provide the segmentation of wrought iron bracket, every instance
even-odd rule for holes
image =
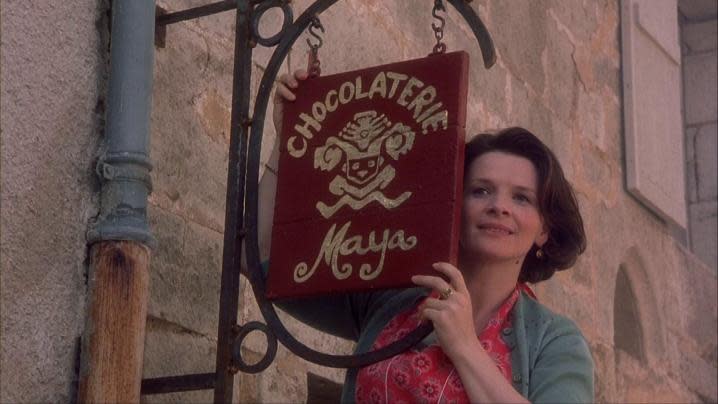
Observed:
[[[234,76],[226,212],[216,371],[213,383],[209,382],[209,374],[202,374],[143,380],[142,394],[153,394],[209,388],[215,388],[215,402],[231,402],[234,382],[233,375],[238,371],[257,373],[267,368],[275,357],[278,341],[295,354],[311,362],[325,366],[343,368],[360,367],[389,358],[415,345],[433,330],[430,324],[420,326],[402,339],[379,350],[351,355],[333,355],[313,350],[296,339],[283,325],[273,305],[265,296],[266,284],[260,261],[258,241],[258,202],[260,155],[266,112],[272,88],[282,64],[292,46],[313,20],[340,0],[316,0],[294,22],[289,0],[226,0],[178,12],[158,15],[156,23],[159,29],[165,25],[235,9],[237,10]],[[247,276],[266,324],[254,321],[241,326],[236,324],[238,309],[239,277],[242,241],[246,247]],[[471,27],[480,47],[485,67],[490,68],[497,60],[490,34],[479,17],[466,0],[447,0]],[[276,46],[261,79],[254,105],[251,125],[244,125],[249,119],[249,94],[252,48],[258,44],[267,47]],[[267,351],[259,362],[249,365],[241,356],[242,342],[251,331],[261,331],[267,337]],[[259,23],[265,12],[276,7],[280,7],[284,17],[281,30],[267,39],[259,35]]]

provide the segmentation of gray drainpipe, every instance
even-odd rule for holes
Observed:
[[[88,233],[89,244],[105,240],[135,240],[151,247],[156,243],[151,234],[147,220],[147,197],[151,190],[151,181],[149,173],[152,167],[149,157],[149,139],[154,45],[155,2],[144,0],[121,1],[112,2],[112,23],[108,106],[106,117],[105,151],[99,159],[96,170],[102,181],[102,186],[99,217]]]
[[[147,198],[151,190],[149,147],[150,116],[153,70],[155,3],[149,0],[120,0],[112,2],[112,23],[107,117],[106,124],[105,149],[98,162],[96,170],[102,181],[100,215],[87,233],[90,249],[90,260],[87,314],[82,341],[78,394],[78,402],[139,402],[143,362],[149,279],[150,247],[155,243],[150,231],[147,219]]]

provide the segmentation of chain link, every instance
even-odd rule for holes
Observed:
[[[317,42],[313,44],[308,37],[306,41],[310,49],[307,71],[311,77],[318,77],[321,73],[321,64],[318,53],[319,49],[323,44],[323,40],[317,31],[318,30],[324,33],[325,29],[317,16],[314,16],[311,21],[308,31],[310,35],[316,38]]]
[[[436,44],[434,46],[432,54],[445,53],[446,51],[446,45],[442,41],[444,32],[443,32],[445,24],[445,18],[438,14],[440,11],[446,14],[446,10],[442,0],[435,0],[434,5],[432,11],[432,15],[440,24],[432,23],[431,26],[436,40]]]

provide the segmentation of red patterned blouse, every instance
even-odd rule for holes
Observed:
[[[404,353],[361,369],[357,376],[355,401],[364,403],[469,403],[468,399],[459,376],[450,360],[437,343],[420,349],[413,348]],[[533,292],[524,284],[518,284],[512,293],[492,316],[478,337],[483,347],[493,360],[498,368],[507,380],[511,381],[511,371],[510,350],[501,337],[501,331],[512,326],[511,311],[522,289],[533,296]],[[399,314],[386,325],[371,348],[376,350],[401,338],[416,328],[420,322],[418,305]]]

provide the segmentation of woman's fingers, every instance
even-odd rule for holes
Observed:
[[[296,79],[294,75],[285,74],[280,77],[280,83],[292,88],[294,88],[298,87],[299,83],[297,77]]]
[[[298,89],[300,81],[304,80],[308,78],[308,73],[304,70],[295,70],[292,75],[288,74],[282,75],[277,82],[273,99],[274,107],[273,113],[272,115],[276,133],[281,133],[282,129],[283,111],[283,101],[295,101],[296,99],[295,91]]]
[[[421,315],[421,318],[426,320],[430,320],[436,327],[436,323],[439,318],[440,314],[441,316],[441,311],[436,309],[428,308],[424,308],[420,311]]]
[[[437,262],[432,265],[433,268],[438,271],[447,276],[450,282],[452,288],[457,291],[463,293],[468,293],[468,290],[464,281],[463,276],[458,268],[453,265],[449,263],[443,262]]]
[[[298,69],[294,71],[294,77],[299,80],[303,80],[307,79],[309,75],[307,71],[303,69]]]
[[[421,309],[428,308],[436,310],[441,310],[446,309],[451,307],[451,303],[448,301],[435,298],[426,298],[421,305]]]
[[[281,102],[283,100],[294,101],[296,98],[295,94],[283,83],[279,83],[277,86],[275,96],[275,103]]]
[[[299,87],[299,82],[308,79],[308,73],[302,69],[294,71],[293,75],[283,74],[279,79],[276,88],[274,103],[279,103],[284,100],[293,101],[297,98],[294,91]]]
[[[411,277],[412,282],[420,286],[421,286],[433,289],[440,293],[447,290],[450,286],[445,280],[437,276],[419,275],[415,275]]]

